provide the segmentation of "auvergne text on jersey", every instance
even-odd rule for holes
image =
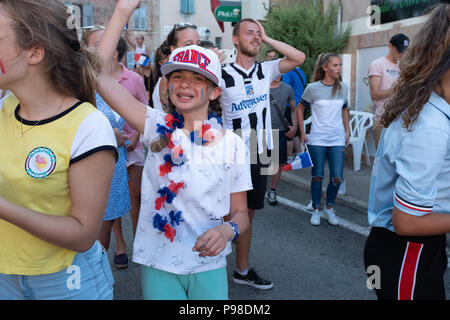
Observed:
[[[232,103],[232,112],[238,111],[251,108],[256,104],[257,104],[268,99],[268,94],[265,94],[258,97],[241,101],[237,106],[235,103]]]

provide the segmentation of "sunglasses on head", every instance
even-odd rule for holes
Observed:
[[[188,23],[179,23],[175,24],[173,29],[176,31],[177,30],[183,29],[186,28],[191,28],[196,29],[197,27],[196,25]]]

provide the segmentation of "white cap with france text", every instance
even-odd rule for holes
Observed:
[[[221,64],[218,56],[214,51],[195,45],[192,45],[184,47],[178,48],[173,51],[169,57],[169,61],[161,66],[161,71],[164,76],[176,70],[189,70],[198,73],[212,81],[214,84],[218,85],[221,77]]]

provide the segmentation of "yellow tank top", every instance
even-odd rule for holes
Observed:
[[[66,216],[70,214],[71,202],[68,179],[68,173],[71,157],[71,146],[78,127],[89,114],[96,111],[95,107],[88,103],[80,103],[74,106],[67,111],[53,118],[35,125],[32,129],[22,124],[22,131],[28,130],[20,138],[21,124],[15,114],[19,102],[12,94],[4,102],[3,107],[0,106],[0,145],[2,149],[0,153],[0,196],[13,203],[42,213],[58,216]],[[30,234],[22,229],[0,219],[0,273],[8,274],[31,275],[47,274],[60,271],[72,264],[76,252],[53,245]]]

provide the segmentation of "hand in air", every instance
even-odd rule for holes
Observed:
[[[125,12],[133,12],[140,6],[141,2],[141,0],[119,0],[117,3],[117,7]]]

